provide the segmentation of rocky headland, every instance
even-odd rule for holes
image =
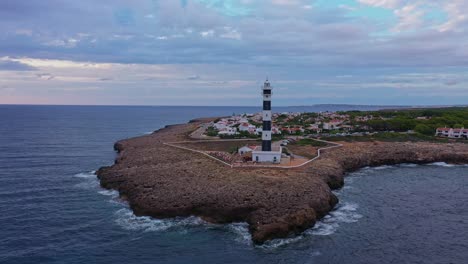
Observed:
[[[388,143],[380,142],[346,143],[340,148],[330,149],[323,152],[320,158],[302,167],[294,169],[264,168],[231,168],[201,154],[172,147],[163,143],[190,140],[188,135],[208,119],[199,119],[186,124],[168,126],[152,134],[120,141],[114,146],[118,153],[114,166],[100,168],[97,173],[102,187],[119,191],[121,197],[127,201],[136,215],[144,215],[160,218],[195,215],[213,223],[247,222],[254,242],[261,243],[276,238],[281,238],[298,233],[312,226],[334,208],[339,199],[330,190],[340,188],[344,185],[343,177],[346,173],[367,166],[391,165],[402,163],[415,163],[420,164],[437,162],[458,163],[468,163],[468,144],[412,143]]]

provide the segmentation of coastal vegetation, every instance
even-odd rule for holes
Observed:
[[[338,112],[349,115],[350,120],[355,120],[361,117],[372,116],[372,119],[364,122],[355,121],[354,124],[367,126],[374,131],[397,131],[401,132],[411,130],[413,130],[421,134],[428,135],[434,135],[436,128],[443,127],[461,128],[463,127],[468,128],[468,107],[452,107],[448,108],[411,109],[393,110],[367,111],[358,111]]]
[[[444,138],[437,138],[433,136],[428,136],[423,134],[417,133],[407,134],[409,133],[387,132],[382,132],[380,133],[375,133],[367,135],[357,136],[352,135],[342,136],[335,136],[331,135],[329,136],[321,137],[321,139],[328,141],[335,141],[358,142],[369,142],[373,141],[392,142],[424,142],[422,141],[445,143],[449,142],[449,140]]]
[[[435,131],[445,128],[468,128],[468,107],[449,107],[445,108],[409,109],[391,109],[375,111],[349,111],[306,113],[274,113],[272,120],[272,140],[276,141],[293,136],[309,138],[311,137],[326,138],[330,140],[359,141],[367,141],[378,140],[390,142],[403,141],[410,141],[414,142],[421,141],[448,142],[445,138],[458,138],[462,141],[467,138],[466,131],[451,132]],[[228,117],[215,120],[205,133],[208,136],[217,136],[223,139],[261,139],[262,127],[262,116],[260,112],[255,114],[246,114]],[[298,144],[320,144],[306,140]]]

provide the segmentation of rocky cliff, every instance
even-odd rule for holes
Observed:
[[[342,187],[345,173],[367,166],[377,166],[386,164],[446,162],[453,163],[468,163],[468,144],[400,143],[349,143],[340,148],[325,151],[321,158],[301,168],[293,169],[230,168],[202,155],[164,145],[164,142],[187,140],[187,135],[203,121],[195,120],[187,124],[169,126],[150,135],[119,141],[114,146],[119,153],[113,166],[100,168],[97,173],[102,187],[118,190],[122,198],[127,200],[136,215],[146,215],[159,218],[196,215],[210,222],[223,223],[243,221],[247,222],[254,242],[259,243],[275,238],[281,238],[298,233],[314,225],[316,221],[326,215],[339,201],[330,190]]]

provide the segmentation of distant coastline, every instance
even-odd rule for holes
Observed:
[[[357,108],[373,108],[377,110],[380,109],[413,109],[436,108],[465,107],[468,107],[468,104],[464,105],[463,104],[447,105],[377,105],[349,104],[313,104],[311,105],[280,105],[274,107],[283,108],[299,108],[322,107],[342,107],[351,108],[357,110]],[[133,105],[111,104],[106,104],[102,105],[96,104],[34,104],[1,104],[0,102],[0,106],[59,106],[68,107],[66,106],[75,107],[234,107],[259,108],[259,106],[251,105],[209,105]]]

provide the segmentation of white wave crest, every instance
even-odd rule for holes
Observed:
[[[236,241],[246,244],[252,244],[252,238],[250,232],[249,234],[248,225],[246,222],[241,222],[239,223],[233,223],[229,224],[226,226],[227,230],[235,234],[237,237]]]
[[[74,177],[82,179],[82,182],[79,183],[74,185],[74,187],[82,189],[93,189],[98,187],[99,186],[99,182],[98,181],[95,172],[97,171],[90,171],[92,172],[87,172],[75,174]]]
[[[90,171],[92,172],[79,173],[74,175],[74,177],[81,178],[95,178],[96,176],[96,171]]]
[[[313,228],[306,231],[306,234],[312,235],[316,235],[325,236],[335,233],[339,226],[343,223],[353,223],[358,221],[363,216],[358,213],[357,214],[358,204],[352,203],[343,203],[345,204],[339,205],[337,209],[331,212],[321,220],[317,222]]]
[[[119,197],[119,195],[118,191],[114,190],[102,190],[98,192],[100,194],[106,196],[112,196],[110,197],[115,198]]]
[[[371,168],[374,170],[384,170],[394,168],[394,166],[388,165],[385,165],[381,166]]]
[[[413,168],[418,166],[418,164],[410,163],[403,163],[399,165],[400,167]]]
[[[164,231],[172,228],[179,227],[187,227],[200,226],[206,223],[203,220],[197,217],[178,218],[168,219],[158,219],[152,218],[148,216],[138,216],[134,215],[132,211],[128,208],[124,208],[119,210],[115,213],[117,216],[116,223],[123,228],[127,230],[137,230],[147,232],[154,231],[152,232]]]
[[[304,237],[303,235],[299,235],[299,236],[289,238],[279,239],[275,239],[268,241],[267,240],[264,244],[257,246],[258,248],[267,249],[274,249],[283,246],[293,243],[297,242],[303,239]]]
[[[359,207],[358,204],[352,203],[344,203],[336,208],[338,209],[331,212],[321,220],[316,223],[314,227],[307,230],[301,235],[293,237],[268,241],[261,245],[255,247],[267,250],[273,249],[297,242],[311,235],[320,236],[327,236],[336,232],[336,231],[342,223],[353,223],[364,217],[357,212]],[[252,244],[251,239],[251,235],[249,232],[247,223],[235,223],[227,225],[227,230],[237,235],[239,237],[236,241],[250,245]],[[321,253],[315,252],[319,255]]]
[[[431,163],[427,165],[434,166],[449,167],[455,167],[455,165],[446,163],[447,162],[434,162],[436,163]]]

